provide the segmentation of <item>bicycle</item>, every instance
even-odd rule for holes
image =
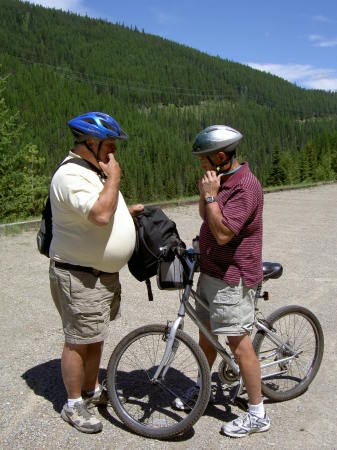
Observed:
[[[109,361],[107,371],[107,386],[109,398],[114,410],[123,423],[134,432],[142,436],[159,439],[168,439],[188,431],[197,421],[204,412],[208,404],[211,391],[211,376],[206,357],[198,345],[183,329],[183,320],[186,312],[199,329],[212,343],[221,357],[218,372],[221,382],[227,385],[234,385],[229,400],[232,404],[244,388],[238,365],[233,357],[212,335],[199,319],[194,308],[189,301],[191,297],[208,309],[204,301],[192,288],[194,274],[198,269],[199,252],[192,249],[185,249],[178,245],[170,249],[164,248],[162,261],[166,260],[169,252],[173,252],[176,266],[180,264],[180,271],[174,287],[183,288],[177,319],[172,323],[147,325],[134,330],[122,339],[113,352]],[[268,299],[268,292],[262,292],[262,282],[257,289],[255,299],[256,316],[254,325],[256,332],[252,343],[260,361],[262,394],[276,402],[292,399],[302,394],[308,387],[316,375],[321,363],[324,349],[324,338],[321,326],[316,316],[310,311],[302,306],[292,305],[281,307],[265,318],[258,312],[257,303],[260,298]],[[196,384],[198,376],[200,381],[199,395],[187,411],[176,410],[173,405],[173,400],[178,397],[182,398],[185,391]],[[263,282],[281,277],[283,270],[281,263],[265,263],[263,265]]]

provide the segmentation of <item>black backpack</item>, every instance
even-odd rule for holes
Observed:
[[[149,296],[149,300],[153,300],[150,278],[157,274],[159,260],[162,254],[161,247],[167,246],[174,241],[179,243],[185,247],[185,245],[181,240],[178,233],[175,222],[169,219],[163,211],[158,207],[145,206],[144,211],[134,216],[134,221],[136,229],[136,245],[132,256],[128,263],[128,267],[132,275],[139,281],[146,281]],[[172,261],[175,255],[172,254]]]
[[[40,227],[36,237],[37,241],[37,247],[39,252],[49,258],[49,252],[50,246],[52,239],[52,212],[51,207],[50,196],[49,194],[42,212],[42,217]],[[72,158],[67,160],[60,164],[54,173],[63,165],[70,163],[73,163],[97,172],[99,175],[104,177],[103,172],[101,171],[92,164],[84,159],[76,158]]]

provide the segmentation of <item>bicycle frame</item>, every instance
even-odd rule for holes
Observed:
[[[187,258],[176,252],[186,272],[188,272],[188,276],[178,312],[178,316],[171,326],[164,354],[160,363],[151,381],[155,383],[165,376],[175,355],[175,336],[178,328],[183,328],[183,319],[186,313],[200,330],[212,344],[218,354],[222,357],[233,372],[239,379],[239,383],[230,399],[234,401],[235,397],[239,394],[243,386],[243,381],[240,372],[239,366],[234,359],[220,343],[217,339],[200,320],[195,310],[189,302],[190,297],[203,306],[209,312],[209,306],[192,288],[194,274],[198,263],[197,256],[192,249],[187,251]],[[264,332],[273,343],[278,347],[288,351],[290,355],[276,361],[264,364],[260,364],[261,371],[265,367],[282,364],[289,361],[297,356],[300,352],[294,352],[291,347],[284,343],[272,329],[268,328],[267,324],[255,317],[254,325],[257,330]],[[255,309],[256,307],[258,298],[264,297],[260,295],[262,283],[257,288],[255,299]],[[273,375],[283,374],[285,371],[281,369],[274,373],[265,376],[261,375],[261,379],[267,378]],[[261,358],[261,362],[265,359],[269,359],[270,355]]]

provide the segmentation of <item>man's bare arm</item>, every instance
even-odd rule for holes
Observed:
[[[96,225],[101,226],[107,225],[115,214],[118,202],[120,179],[120,168],[118,163],[114,158],[113,154],[109,154],[109,159],[108,164],[100,163],[102,169],[107,176],[107,179],[101,192],[100,193],[98,198],[91,209],[89,213],[88,219]]]
[[[210,229],[218,244],[219,245],[226,245],[234,236],[234,232],[224,225],[222,221],[223,217],[219,206],[217,202],[205,203],[205,198],[211,196],[216,197],[220,186],[220,177],[213,171],[207,171],[199,183],[200,196],[199,207],[199,212],[203,220],[205,212],[207,213],[208,223]]]
[[[210,229],[218,244],[219,245],[224,245],[228,243],[234,236],[234,232],[224,225],[222,221],[223,217],[219,206],[217,202],[213,202],[205,205],[208,220],[208,224]]]
[[[200,195],[199,204],[199,214],[202,220],[204,220],[205,214],[205,200],[203,196],[204,195]]]

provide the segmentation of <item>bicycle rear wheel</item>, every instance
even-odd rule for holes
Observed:
[[[120,342],[112,354],[107,369],[107,385],[110,401],[117,415],[132,431],[143,436],[159,439],[171,438],[186,431],[191,428],[203,413],[209,401],[211,384],[209,367],[205,356],[198,345],[183,331],[177,330],[176,337],[174,343],[175,353],[169,368],[164,377],[155,383],[151,381],[164,354],[168,337],[167,327],[163,325],[148,325],[133,331]],[[182,398],[184,393],[196,383],[199,374],[201,379],[199,394],[189,411],[179,411],[174,408],[173,403],[175,398]]]
[[[282,345],[276,345],[263,330],[257,332],[253,342],[254,348],[259,358],[261,366],[261,387],[264,395],[274,401],[286,401],[301,395],[308,387],[316,375],[321,363],[324,349],[324,338],[321,326],[315,315],[303,306],[289,305],[275,311],[265,320],[270,327],[282,341]],[[262,366],[270,363],[270,366],[264,367]]]

